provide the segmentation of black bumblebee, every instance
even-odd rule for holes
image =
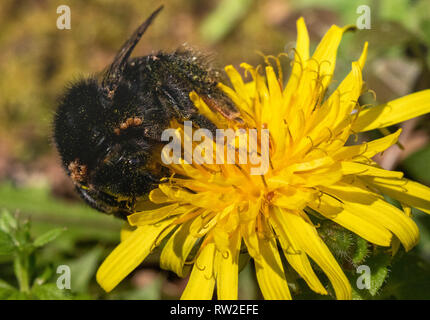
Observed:
[[[161,135],[174,118],[179,122],[190,120],[199,127],[215,130],[214,125],[206,118],[199,114],[189,98],[189,93],[194,90],[203,98],[212,109],[234,119],[237,113],[232,103],[216,86],[219,79],[218,72],[211,69],[200,56],[186,49],[178,50],[172,53],[161,53],[140,57],[130,58],[132,51],[144,33],[162,8],[161,6],[144,22],[124,44],[116,56],[113,62],[102,75],[100,80],[96,78],[82,79],[69,86],[60,101],[54,120],[54,140],[67,173],[73,181],[81,197],[94,208],[124,218],[136,210],[136,203],[146,195],[160,183],[160,179],[170,175],[169,169],[160,162],[162,148]]]

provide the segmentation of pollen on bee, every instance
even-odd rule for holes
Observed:
[[[134,118],[133,119],[133,124],[134,126],[138,126],[142,124],[142,122],[143,122],[141,118],[136,117]]]
[[[75,182],[81,182],[85,181],[87,174],[87,166],[82,164],[80,164],[78,159],[77,159],[73,161],[68,165],[68,171],[69,169],[71,179]]]
[[[131,127],[136,127],[142,124],[143,123],[143,119],[139,117],[132,117],[128,118],[123,122],[118,127],[114,129],[114,133],[117,135],[120,135],[122,131],[123,131]]]
[[[112,99],[115,92],[114,90],[108,90],[107,95],[109,99]]]

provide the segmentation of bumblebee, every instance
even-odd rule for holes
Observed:
[[[191,91],[196,91],[214,111],[220,112],[227,117],[233,117],[237,114],[234,105],[217,87],[220,73],[214,70],[199,56],[187,49],[181,49],[171,53],[159,53],[140,57],[130,58],[133,49],[163,7],[160,7],[145,20],[123,45],[108,68],[100,76],[81,79],[67,87],[60,100],[53,122],[53,139],[62,160],[63,165],[81,197],[91,206],[97,210],[123,218],[136,211],[136,204],[159,184],[162,178],[170,175],[169,169],[160,162],[161,150],[164,144],[161,140],[161,135],[174,119],[180,122],[188,119],[201,128],[216,129],[212,123],[198,112],[188,96]]]

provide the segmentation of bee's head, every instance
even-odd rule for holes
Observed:
[[[88,201],[91,196],[96,208],[106,212],[115,211],[113,203],[119,203],[117,199],[128,200],[133,199],[150,191],[159,180],[161,169],[154,164],[154,155],[157,148],[145,133],[152,129],[152,121],[145,122],[140,118],[132,96],[129,92],[126,85],[120,84],[117,89],[117,94],[110,100],[106,98],[105,91],[95,78],[90,78],[77,81],[68,88],[60,101],[53,123],[54,128],[53,137],[64,166],[82,196]]]
[[[96,79],[91,78],[80,80],[68,87],[65,93],[61,99],[54,118],[54,138],[57,148],[66,167],[76,160],[87,165],[93,162],[98,149],[103,143],[106,137],[106,132],[103,132],[103,121],[104,107],[100,98],[102,94]]]

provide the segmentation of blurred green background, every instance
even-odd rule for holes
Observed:
[[[188,0],[152,1],[130,0],[125,1],[103,0],[84,1],[48,0],[2,0],[0,10],[0,208],[31,222],[31,234],[34,239],[52,229],[67,228],[57,234],[35,254],[33,278],[44,275],[40,283],[55,283],[57,266],[67,263],[72,269],[72,289],[65,294],[48,288],[35,298],[111,299],[170,299],[179,297],[187,281],[157,268],[157,251],[110,295],[105,294],[95,282],[95,271],[103,259],[119,241],[119,231],[123,222],[97,212],[82,204],[62,169],[51,140],[51,122],[57,99],[66,83],[78,77],[100,72],[110,63],[117,50],[141,22],[162,3],[166,7],[134,51],[134,55],[145,55],[158,50],[171,51],[185,43],[208,55],[213,64],[221,68],[229,63],[237,66],[244,61],[256,65],[263,62],[257,51],[276,55],[293,47],[295,40],[295,20],[302,15],[306,18],[313,49],[331,24],[355,24],[358,17],[357,6],[368,4],[371,10],[371,29],[346,34],[342,41],[334,79],[339,81],[348,73],[351,64],[360,54],[364,41],[369,41],[369,55],[363,76],[368,88],[375,90],[376,96],[365,94],[362,102],[376,104],[430,87],[430,2],[426,0],[359,0],[303,1],[281,0]],[[421,242],[411,253],[399,255],[391,266],[377,260],[372,293],[355,293],[355,297],[378,299],[393,298],[430,298],[430,217],[414,210],[421,234]],[[404,151],[395,146],[376,159],[384,168],[403,170],[407,176],[430,186],[430,117],[424,116],[402,124],[404,132],[401,138]],[[21,295],[11,295],[10,287],[18,287],[16,278],[17,266],[13,267],[14,255],[8,250],[0,250],[0,298],[26,298]],[[250,264],[240,274],[240,299],[261,299]],[[65,4],[71,8],[71,30],[60,30],[56,28],[57,6]],[[297,298],[319,298],[303,288],[293,295]],[[371,131],[370,137],[374,138],[381,133]]]

